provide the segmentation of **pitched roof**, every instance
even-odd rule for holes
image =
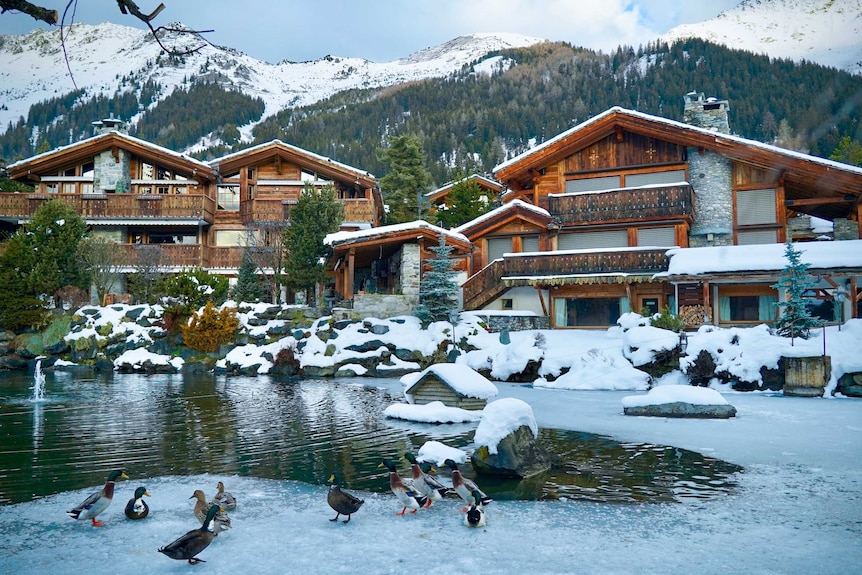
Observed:
[[[470,221],[453,229],[453,231],[467,236],[475,235],[477,231],[483,230],[497,222],[514,217],[520,216],[533,221],[540,222],[546,226],[552,219],[550,213],[544,209],[519,199],[515,199]]]
[[[210,179],[215,176],[209,164],[195,159],[189,156],[149,142],[116,130],[112,130],[19,161],[9,165],[7,169],[12,179],[21,177],[30,172],[49,171],[62,164],[66,164],[78,158],[91,158],[97,152],[116,146],[130,151],[141,156],[158,158],[162,163],[171,164],[167,167],[181,168],[204,175]]]

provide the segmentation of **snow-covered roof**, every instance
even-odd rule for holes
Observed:
[[[688,248],[675,248],[668,250],[669,265],[667,272],[658,273],[655,277],[678,276],[686,276],[727,272],[780,271],[788,264],[785,255],[785,244],[767,244]],[[795,249],[801,252],[800,260],[815,269],[862,268],[862,239],[830,242],[800,242],[794,244]]]
[[[354,172],[370,178],[375,178],[374,175],[368,172],[337,161],[325,156],[323,156],[284,142],[279,139],[275,139],[211,160],[208,164],[214,168],[223,162],[237,158],[246,155],[253,154],[261,150],[277,146],[281,146],[301,155],[309,157],[323,164],[330,164],[338,167],[342,169]]]
[[[119,138],[149,149],[160,154],[168,155],[210,170],[211,168],[209,164],[193,158],[187,155],[152,143],[130,135],[118,130],[111,130],[74,143],[59,147],[16,162],[6,167],[11,170],[19,166],[68,151],[86,145],[91,144],[100,140],[115,137]]]
[[[477,225],[483,222],[491,219],[505,212],[516,208],[521,207],[531,210],[544,217],[550,217],[550,213],[544,209],[519,199],[515,199],[466,223],[453,229],[453,231],[460,233]]]
[[[803,160],[833,168],[862,175],[862,168],[802,153],[738,136],[722,133],[681,122],[625,108],[614,106],[607,110],[508,160],[499,164],[492,170],[496,173],[500,170],[522,161],[529,156],[546,149],[576,133],[614,114],[622,114],[660,124],[675,129],[714,137],[716,141],[727,141],[762,149],[785,156]]]
[[[472,180],[479,180],[486,183],[488,187],[496,188],[501,190],[505,189],[505,186],[494,180],[478,174],[474,174],[455,181],[450,182],[432,191],[425,193],[425,197],[432,197],[443,191],[451,188],[458,184]]]
[[[413,230],[419,231],[427,230],[456,239],[459,241],[469,243],[469,239],[462,234],[455,231],[450,231],[422,220],[415,220],[415,221],[372,228],[368,229],[352,231],[341,231],[328,234],[324,239],[324,244],[333,246],[360,241],[366,239],[385,236],[390,234]]]
[[[406,396],[412,394],[414,388],[426,375],[431,374],[435,375],[457,393],[463,396],[484,399],[488,399],[497,395],[498,391],[497,387],[483,376],[469,366],[461,364],[447,363],[443,364],[433,364],[420,373],[413,373],[402,377],[401,382],[409,386],[405,392]]]

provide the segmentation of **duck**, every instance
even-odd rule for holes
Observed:
[[[472,494],[474,503],[470,505],[464,517],[464,523],[466,526],[476,528],[486,526],[486,513],[483,506],[481,493],[477,490],[473,490]]]
[[[110,473],[104,486],[101,491],[93,493],[77,506],[71,510],[67,511],[67,514],[74,519],[90,519],[94,527],[100,527],[103,525],[101,521],[97,520],[97,516],[104,512],[111,503],[113,498],[115,483],[118,479],[129,479],[123,470],[115,470]]]
[[[218,513],[224,511],[217,505],[211,505],[208,510],[203,520],[200,528],[191,530],[167,545],[158,549],[158,551],[173,559],[182,560],[187,560],[189,564],[193,565],[205,561],[195,556],[208,547],[216,535],[211,528]]]
[[[144,496],[150,496],[150,495],[145,487],[142,486],[137,488],[134,494],[134,497],[129,500],[125,507],[124,512],[127,518],[134,520],[144,519],[149,513],[149,508],[147,504],[143,499]]]
[[[344,514],[348,518],[342,522],[349,523],[352,514],[357,512],[365,501],[345,491],[341,490],[342,479],[339,473],[335,472],[330,475],[329,481],[331,485],[327,495],[327,501],[330,507],[337,512],[335,518],[329,520],[333,522],[337,521],[340,515]]]
[[[415,514],[417,510],[427,503],[427,498],[416,491],[414,487],[400,477],[392,460],[384,458],[378,467],[386,467],[389,471],[390,488],[396,496],[398,500],[403,506],[402,510],[395,515],[404,515],[408,507],[411,509],[410,513]]]
[[[217,484],[217,493],[214,497],[212,503],[220,506],[225,511],[232,511],[236,509],[237,505],[237,501],[235,497],[232,493],[225,491],[225,487],[223,482],[219,481]]]
[[[494,500],[483,493],[475,483],[468,478],[465,478],[460,472],[457,463],[451,459],[445,459],[444,464],[452,470],[452,483],[454,491],[458,494],[468,507],[463,508],[462,511],[467,511],[469,506],[473,505],[475,501],[473,493],[478,492],[480,496],[479,502],[484,506],[490,503]]]
[[[426,508],[430,507],[434,501],[440,501],[449,489],[444,486],[435,478],[424,471],[416,458],[411,452],[404,453],[404,458],[411,463],[412,483],[416,490],[427,498],[427,503],[423,506]],[[430,472],[433,468],[429,463],[426,467]]]
[[[190,499],[196,499],[193,511],[195,516],[199,521],[203,521],[212,505],[218,506],[216,503],[208,503],[203,490],[195,490]],[[218,535],[221,532],[231,528],[231,521],[224,509],[219,506],[220,510],[215,516],[213,528],[214,535]]]

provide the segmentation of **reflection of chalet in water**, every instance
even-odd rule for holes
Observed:
[[[730,135],[727,118],[729,103],[694,93],[686,95],[685,123],[615,107],[496,167],[494,176],[510,190],[503,195],[504,207],[457,229],[474,243],[473,274],[463,286],[465,309],[522,309],[549,316],[553,327],[602,327],[613,325],[622,312],[648,310],[655,313],[667,306],[683,315],[692,326],[705,322],[742,325],[775,320],[777,307],[763,304],[782,296],[772,287],[778,275],[695,278],[654,277],[668,268],[666,251],[671,247],[732,246],[785,242],[788,223],[801,214],[834,223],[834,240],[858,239],[862,189],[862,169]],[[812,296],[831,299],[839,282],[827,277],[833,271],[856,303],[860,299],[853,270],[825,270],[822,289]],[[517,199],[533,206],[532,212],[522,205],[506,208]],[[855,305],[848,304],[848,315],[858,313]]]
[[[402,382],[407,378],[409,382],[404,394],[410,404],[424,405],[435,401],[439,401],[450,407],[455,407],[471,410],[480,410],[484,408],[488,400],[496,396],[498,392],[496,386],[470,367],[463,364],[446,363],[431,365],[421,373],[411,374],[402,378]]]

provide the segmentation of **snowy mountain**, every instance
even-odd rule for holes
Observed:
[[[764,54],[774,58],[785,58],[797,61],[804,59],[826,66],[831,66],[856,74],[862,74],[862,0],[745,0],[737,6],[720,14],[713,19],[698,23],[676,26],[661,38],[669,42],[692,37],[696,37],[733,48]]]
[[[68,56],[68,70],[59,30],[36,30],[24,35],[0,35],[0,134],[12,122],[26,116],[32,104],[69,93],[76,88],[85,90],[87,98],[100,94],[110,96],[139,86],[148,80],[155,80],[163,86],[161,97],[166,96],[191,76],[218,78],[251,96],[262,98],[266,105],[264,118],[286,107],[311,104],[346,89],[380,87],[449,74],[495,50],[528,46],[544,40],[513,34],[474,34],[457,38],[439,46],[428,48],[392,62],[376,63],[361,59],[328,56],[311,62],[281,62],[277,64],[262,62],[230,48],[207,45],[200,51],[180,58],[170,58],[162,52],[149,32],[110,23],[96,25],[78,24],[66,29],[65,52]],[[176,48],[200,46],[203,42],[194,34],[169,34],[162,39],[165,44]]]

